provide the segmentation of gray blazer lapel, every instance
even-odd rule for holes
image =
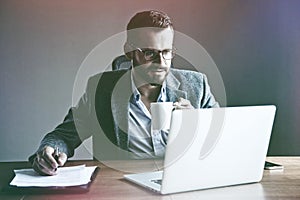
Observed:
[[[132,93],[131,88],[130,74],[131,72],[129,69],[118,81],[116,85],[112,94],[112,101],[111,105],[112,109],[112,113],[114,121],[114,125],[117,138],[117,142],[120,147],[125,150],[129,149],[128,148],[128,123],[129,105],[129,101],[131,97]]]
[[[172,73],[172,71],[171,70],[167,77],[166,81],[167,93],[168,100],[172,102],[176,102],[181,97],[186,99],[187,97],[187,92],[183,91],[178,89],[180,85],[180,83],[177,79]]]

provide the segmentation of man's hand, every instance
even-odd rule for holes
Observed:
[[[190,101],[181,97],[180,97],[177,102],[173,102],[175,103],[173,104],[176,110],[177,109],[193,109],[195,108],[191,105]]]
[[[42,175],[56,175],[57,171],[57,169],[59,166],[63,166],[67,160],[67,155],[64,153],[59,153],[59,151],[56,159],[55,156],[55,152],[54,148],[47,146],[42,151],[38,152],[33,162],[32,166],[35,171]]]

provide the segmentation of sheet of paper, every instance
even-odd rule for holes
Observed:
[[[15,178],[11,181],[10,185],[21,187],[41,187],[64,186],[74,186],[83,185],[89,183],[91,179],[91,177],[97,166],[87,167],[84,165],[80,165],[78,166],[64,167],[58,168],[57,175],[51,176],[42,176],[37,173],[32,169],[26,169],[14,170],[15,174]]]

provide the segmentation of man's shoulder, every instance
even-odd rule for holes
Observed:
[[[116,70],[114,71],[107,71],[95,74],[90,77],[89,78],[89,82],[99,82],[100,80],[103,81],[112,81],[117,80],[122,77],[125,73],[129,72],[129,70]]]
[[[119,77],[123,75],[127,72],[129,72],[129,70],[127,70],[123,69],[125,70],[119,70],[109,71],[101,72],[93,75],[88,79],[99,79],[103,77]]]
[[[206,76],[203,73],[195,71],[190,70],[178,69],[171,69],[171,73],[178,79],[182,80],[197,79],[203,80],[202,79]]]
[[[109,89],[111,85],[112,86],[117,83],[120,78],[127,72],[129,72],[129,70],[117,70],[113,71],[107,71],[99,73],[93,75],[88,78],[87,87],[88,88],[90,89],[91,87],[94,91],[99,85],[102,85]]]

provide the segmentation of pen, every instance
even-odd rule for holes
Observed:
[[[54,153],[54,158],[58,164],[59,153],[59,149],[56,145]],[[55,168],[55,172],[57,169],[58,168]]]
[[[59,153],[59,148],[57,147],[55,147],[54,156],[55,159],[58,163]]]

